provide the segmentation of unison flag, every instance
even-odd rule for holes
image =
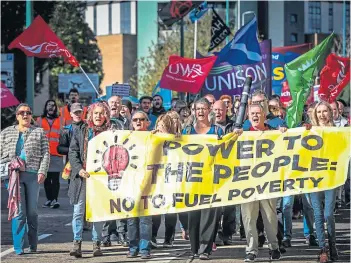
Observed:
[[[179,92],[187,92],[195,94],[199,92],[205,81],[205,80],[214,64],[217,58],[216,56],[198,59],[186,58],[181,57],[176,55],[169,56],[169,63],[163,72],[160,84],[161,87]]]
[[[289,128],[293,128],[297,126],[301,123],[304,105],[306,102],[309,95],[314,82],[314,78],[318,73],[320,71],[331,48],[333,43],[334,33],[329,36],[322,42],[311,50],[285,65],[285,71],[289,86],[292,99],[292,103],[287,110],[287,123]]]
[[[212,50],[225,40],[225,38],[231,34],[230,28],[225,24],[221,18],[216,12],[214,9],[212,9],[213,11],[211,27],[211,42],[208,51],[210,51]]]
[[[189,14],[189,17],[193,24],[194,23],[201,18],[208,10],[207,2],[202,2],[198,7],[193,9]]]
[[[158,10],[158,14],[160,18],[167,27],[171,26],[185,16],[194,8],[199,6],[202,2],[190,1],[180,1],[172,0],[172,1],[168,3],[162,8]]]
[[[60,56],[64,57],[65,61],[69,63],[74,67],[78,67],[79,63],[76,59],[67,49],[63,43],[51,29],[46,23],[41,16],[37,16],[29,27],[20,35],[14,40],[9,44],[9,49],[17,48],[21,50],[28,56],[32,56],[42,58],[51,58]]]
[[[325,66],[322,70],[320,74],[320,87],[318,93],[319,97],[323,100],[327,101],[330,103],[336,100],[337,97],[341,92],[350,82],[350,58],[338,56],[332,53],[327,57]]]
[[[255,16],[251,21],[239,29],[236,33],[234,37],[218,54],[218,59],[215,64],[222,62],[227,62],[233,66],[242,65],[254,64],[262,61],[260,46],[257,37],[257,21]]]

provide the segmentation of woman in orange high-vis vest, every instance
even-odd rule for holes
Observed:
[[[58,113],[58,108],[56,102],[53,100],[48,100],[45,104],[43,115],[37,119],[37,124],[44,130],[49,142],[50,158],[50,164],[46,179],[44,185],[47,200],[44,204],[43,207],[57,208],[61,205],[58,202],[58,198],[60,186],[60,174],[63,169],[63,157],[57,151],[57,147],[59,143],[60,131],[63,127],[64,123],[64,119]]]

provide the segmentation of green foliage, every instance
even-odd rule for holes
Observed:
[[[95,73],[99,74],[101,83],[104,75],[103,72],[101,56],[100,50],[97,44],[97,40],[94,34],[84,19],[84,13],[86,9],[86,2],[80,1],[62,1],[57,4],[53,13],[50,23],[51,28],[62,41],[70,52],[75,56],[86,73]],[[80,69],[65,62],[63,58],[49,59],[50,79],[50,97],[57,95],[58,87],[58,74],[63,73],[67,74],[72,73],[81,73]]]
[[[139,62],[142,70],[145,74],[142,76],[134,76],[131,81],[132,89],[137,89],[144,94],[151,94],[153,88],[160,79],[164,69],[167,65],[169,56],[175,54],[180,56],[180,24],[176,24],[168,31],[160,32],[158,44],[153,42],[149,50],[149,56],[141,58]],[[197,32],[197,50],[203,55],[207,54],[211,38],[211,29],[212,13],[211,10],[198,21]],[[194,34],[195,26],[190,20],[186,19],[184,21],[184,53],[185,57],[194,58]],[[225,45],[225,41],[214,50],[215,51],[219,50]]]

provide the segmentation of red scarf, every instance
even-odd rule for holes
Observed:
[[[9,190],[8,206],[9,210],[8,219],[9,220],[18,216],[19,210],[19,204],[21,199],[20,194],[19,172],[20,168],[25,166],[25,162],[20,158],[16,157],[10,162],[9,167],[9,177],[8,192]]]

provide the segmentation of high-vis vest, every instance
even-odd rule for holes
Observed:
[[[67,105],[60,108],[60,116],[63,116],[64,120],[64,125],[62,126],[66,126],[72,123],[72,118],[68,109],[68,107]],[[87,111],[87,107],[85,107],[84,106],[83,111],[82,119],[85,119],[86,117]]]
[[[64,120],[61,116],[58,118],[54,119],[54,120],[51,126],[50,125],[47,119],[48,118],[43,118],[41,117],[37,118],[37,122],[40,127],[43,128],[47,137],[49,142],[50,154],[50,155],[61,156],[57,151],[57,148],[59,144],[60,130],[63,128]]]

